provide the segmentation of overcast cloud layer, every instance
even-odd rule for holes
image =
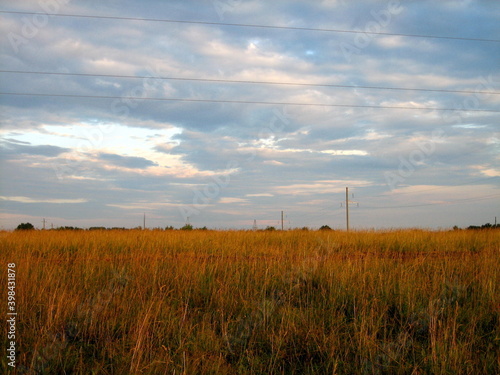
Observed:
[[[0,96],[0,209],[0,228],[10,229],[27,220],[40,228],[45,217],[47,226],[141,226],[145,213],[147,227],[182,226],[188,221],[196,227],[250,229],[256,219],[259,227],[280,226],[280,211],[285,211],[285,228],[324,225],[345,229],[345,187],[353,193],[350,214],[352,228],[426,227],[433,228],[484,224],[500,214],[499,122],[500,116],[500,42],[483,40],[500,40],[500,2],[491,1],[251,1],[92,1],[42,0],[38,1],[1,2],[0,10],[9,11],[116,17],[120,19],[1,13],[1,57],[0,92],[12,94]],[[455,37],[464,39],[412,37],[401,34]],[[383,90],[379,88],[413,88],[421,90]],[[14,94],[57,94],[53,97]],[[147,19],[200,22],[160,22]]]

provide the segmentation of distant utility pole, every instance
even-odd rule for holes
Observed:
[[[43,230],[45,230],[45,226],[46,220],[44,217],[42,221],[43,223]]]
[[[257,224],[256,219],[254,219],[253,228],[251,228],[255,231],[256,231],[258,227],[257,228]]]
[[[348,187],[346,187],[346,220],[346,228],[348,232],[349,230],[349,204],[348,191]]]
[[[144,212],[143,221],[143,229],[147,228],[146,227],[146,217]]]
[[[356,203],[359,207],[359,203],[352,201],[349,200],[349,196],[348,187],[346,187],[346,197],[345,201],[346,211],[346,228],[348,232],[350,230],[349,215],[349,203]]]
[[[283,217],[284,214],[282,210],[281,212],[281,229],[283,232],[284,228],[284,223],[283,218],[284,216]]]

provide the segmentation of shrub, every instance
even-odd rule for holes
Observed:
[[[17,226],[16,230],[33,230],[35,229],[33,225],[32,224],[28,222],[29,223],[22,223]]]

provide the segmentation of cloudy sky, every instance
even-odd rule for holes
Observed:
[[[147,227],[183,226],[188,220],[194,227],[225,228],[251,228],[256,219],[258,227],[280,226],[280,212],[284,210],[285,228],[324,225],[345,229],[345,189],[349,186],[351,228],[447,227],[485,224],[500,216],[499,122],[500,118],[500,3],[495,1],[410,1],[284,0],[116,1],[25,0],[13,2],[1,1],[0,144],[0,228],[10,229],[27,220],[40,229],[44,218],[47,226],[141,226],[145,213]]]

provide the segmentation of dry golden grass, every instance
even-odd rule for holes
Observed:
[[[388,232],[285,231],[281,232],[205,231],[32,231],[0,234],[0,258],[6,274],[6,263],[16,263],[17,273],[18,336],[17,374],[406,374],[500,374],[500,238],[498,230],[438,232],[410,230]],[[5,354],[1,360],[0,370],[6,372],[8,368]],[[1,288],[2,301],[6,301],[7,286]],[[7,336],[3,334],[0,342],[7,347]]]

